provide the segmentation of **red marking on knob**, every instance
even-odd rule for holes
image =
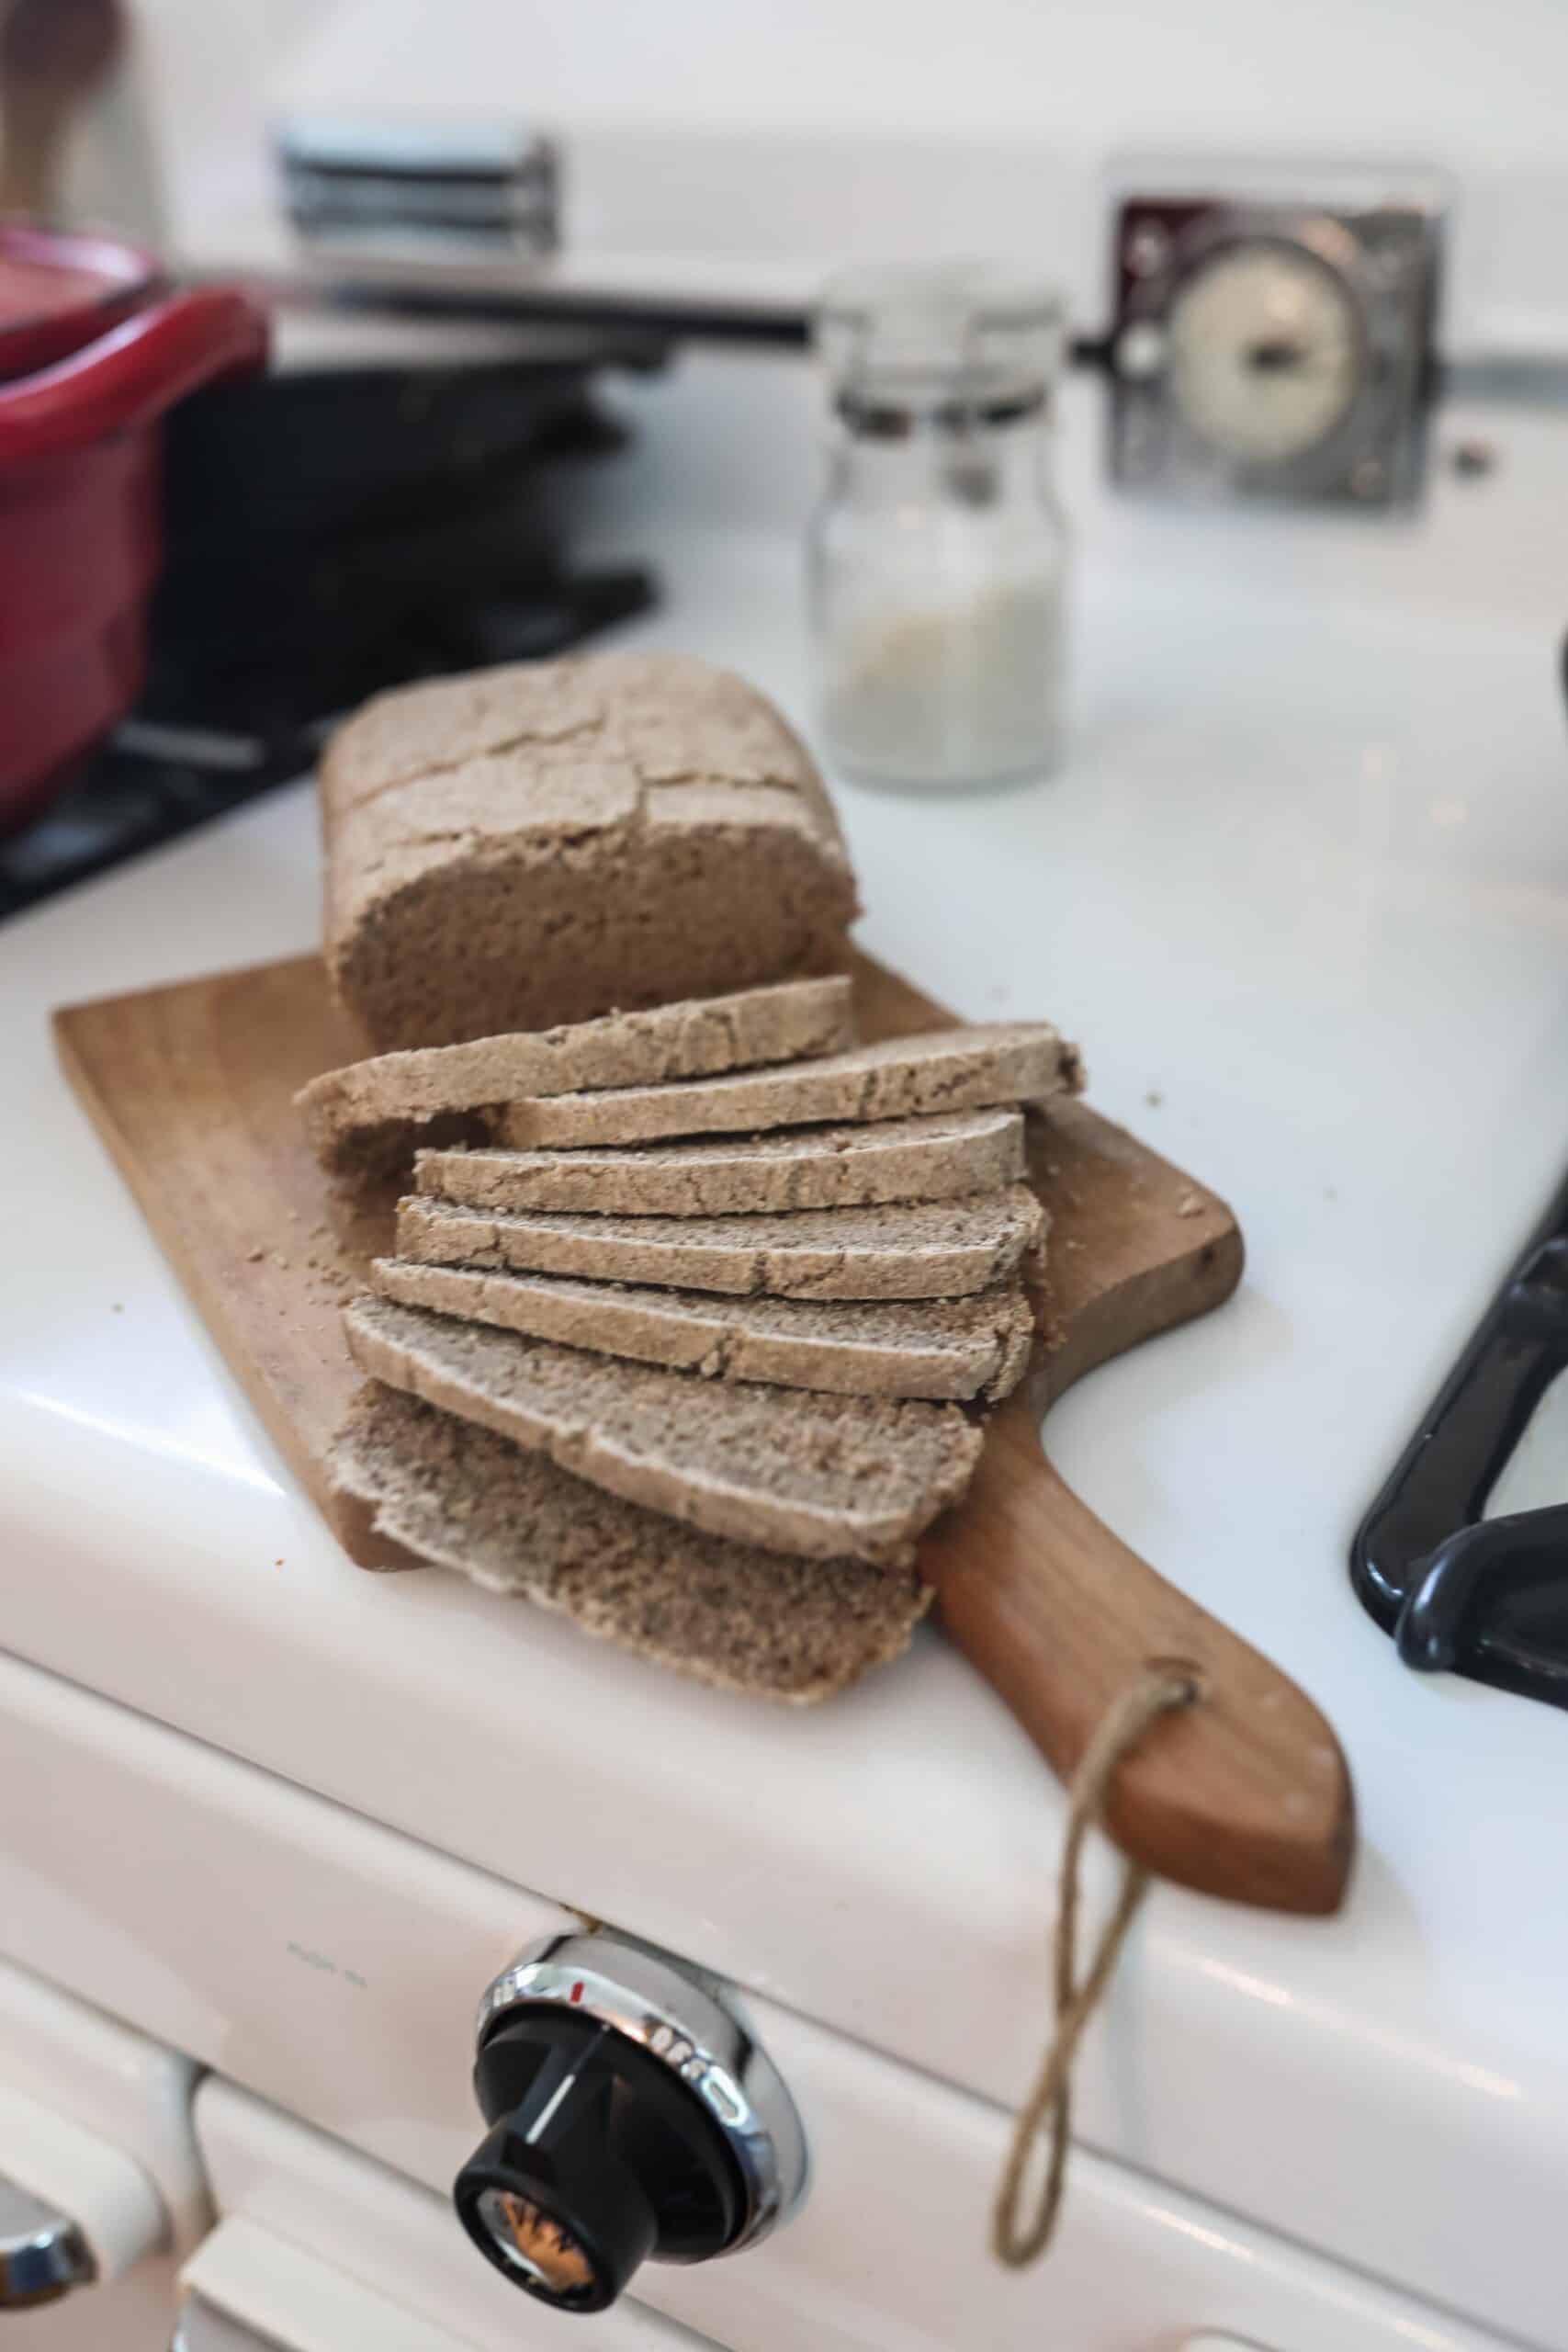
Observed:
[[[580,1980],[573,1984],[569,1996],[570,2002],[575,2004],[581,2002],[584,1989],[583,1983]]]

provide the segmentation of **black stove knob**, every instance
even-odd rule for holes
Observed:
[[[457,2177],[453,2193],[462,2224],[490,2261],[523,2290],[560,2311],[591,2313],[612,2304],[645,2258],[695,2263],[755,2243],[798,2204],[807,2175],[804,2142],[793,2102],[734,2004],[709,1978],[631,1939],[603,1933],[558,1937],[528,1952],[491,1988],[481,2007],[474,2087],[491,2132]]]

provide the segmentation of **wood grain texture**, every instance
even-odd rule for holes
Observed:
[[[1045,1343],[1028,1387],[995,1416],[972,1496],[920,1548],[949,1634],[1003,1698],[1054,1769],[1067,1777],[1109,1702],[1153,1659],[1188,1662],[1203,1686],[1202,1704],[1159,1724],[1120,1775],[1109,1825],[1127,1851],[1168,1878],[1220,1895],[1303,1913],[1333,1910],[1343,1894],[1353,1835],[1348,1777],[1332,1730],[1295,1685],[1131,1554],[1068,1490],[1040,1449],[1039,1418],[1073,1381],[1113,1354],[1222,1302],[1240,1277],[1241,1237],[1224,1204],[1081,1104],[1067,1104],[1032,1123],[1032,1174],[1054,1216],[1049,1282],[1039,1301]],[[290,1102],[299,1085],[355,1054],[315,959],[307,957],[65,1010],[55,1016],[62,1063],[172,1262],[284,1456],[356,1562],[378,1569],[423,1565],[370,1532],[366,1512],[332,1489],[325,1457],[359,1380],[339,1330],[338,1306],[363,1285],[366,1259],[389,1243],[390,1204],[338,1225]],[[864,961],[855,974],[863,1028],[871,1038],[917,1033],[948,1017],[908,984]]]
[[[367,1258],[387,1244],[390,1213],[336,1229],[323,1178],[305,1144],[291,1095],[309,1078],[354,1057],[358,1049],[332,1001],[319,959],[312,956],[65,1009],[53,1017],[57,1046],[65,1071],[157,1238],[276,1444],[359,1565],[385,1569],[425,1565],[370,1531],[368,1510],[333,1491],[324,1458],[362,1379],[348,1356],[340,1324],[340,1306],[365,1287]]]

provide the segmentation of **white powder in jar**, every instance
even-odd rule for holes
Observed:
[[[1062,577],[1055,566],[998,580],[947,602],[840,619],[824,656],[824,722],[835,754],[843,766],[876,780],[930,785],[979,783],[1045,773],[1059,750],[1064,675]]]

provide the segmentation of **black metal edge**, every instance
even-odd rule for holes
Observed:
[[[1566,1178],[1558,1187],[1356,1532],[1349,1557],[1350,1579],[1359,1600],[1383,1631],[1393,1635],[1416,1576],[1436,1543],[1474,1521],[1545,1388],[1568,1360],[1568,1345],[1560,1330],[1520,1331],[1518,1308],[1522,1279],[1550,1244],[1568,1242],[1568,1182]],[[1438,1477],[1467,1490],[1470,1506],[1434,1532],[1433,1541],[1390,1557],[1384,1546],[1389,1522],[1404,1507],[1431,1507],[1433,1485]],[[1506,1640],[1482,1634],[1461,1669],[1506,1688],[1540,1696],[1540,1662],[1516,1656]],[[1461,1433],[1452,1428],[1458,1409],[1472,1405],[1470,1426]]]

